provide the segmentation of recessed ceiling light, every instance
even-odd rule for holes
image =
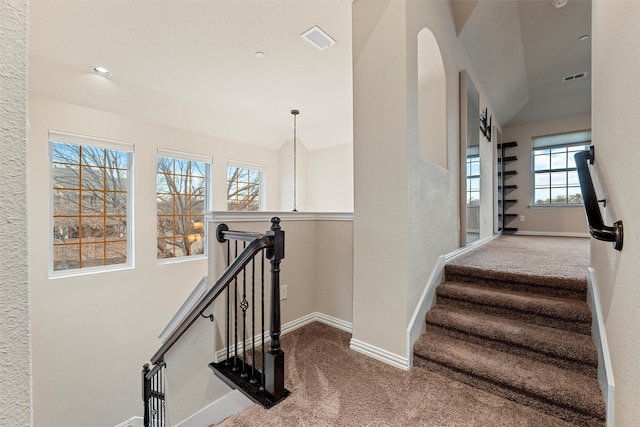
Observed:
[[[302,39],[303,38],[320,50],[323,50],[335,44],[337,42],[319,27],[315,26],[301,34]]]
[[[557,8],[561,8],[565,6],[567,4],[568,0],[552,0],[552,5],[556,7]]]
[[[579,40],[582,41],[589,39],[590,36],[587,34],[581,36],[580,35]]]
[[[103,77],[109,77],[113,74],[109,70],[103,67],[97,66],[95,66],[91,68],[91,71],[96,74]]]
[[[255,52],[255,56],[258,58],[264,58],[265,56],[266,55],[262,52],[260,51],[256,51],[258,52]]]

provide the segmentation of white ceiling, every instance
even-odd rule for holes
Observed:
[[[580,41],[579,37],[591,33],[591,2],[587,0],[570,0],[563,8],[555,8],[549,0],[496,1],[492,0],[453,0],[451,4],[459,37],[485,87],[496,114],[504,126],[591,112],[591,39]],[[587,78],[563,83],[562,77],[587,71]]]
[[[205,1],[31,0],[30,5],[30,25],[29,88],[31,93],[180,128],[275,149],[292,138],[292,109],[299,109],[298,137],[310,150],[352,142],[351,0],[211,0]],[[553,7],[550,0],[532,1],[455,0],[451,2],[459,37],[488,93],[502,124],[512,124],[590,111],[590,41],[580,42],[576,38],[590,32],[590,1],[571,0],[562,10]],[[320,52],[299,35],[317,24],[338,42]],[[105,66],[114,73],[108,80],[88,72],[93,65]],[[587,79],[561,84],[562,76],[588,70]],[[256,51],[264,52],[265,58],[255,58]]]

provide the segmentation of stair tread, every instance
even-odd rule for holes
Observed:
[[[548,316],[561,319],[585,322],[591,322],[591,312],[586,302],[575,299],[563,298],[533,294],[501,289],[495,289],[477,284],[452,282],[447,281],[441,284],[436,290],[437,296],[463,300],[475,303],[512,309],[524,312]]]
[[[563,289],[580,292],[586,294],[587,286],[586,279],[576,277],[569,275],[565,277],[560,277],[556,275],[533,274],[527,271],[516,272],[508,266],[501,269],[488,270],[483,268],[465,265],[457,265],[454,263],[445,264],[445,276],[454,274],[460,276],[465,276],[471,278],[485,279],[497,281],[505,281],[513,283],[541,286],[551,286],[558,289]]]
[[[591,337],[585,335],[550,327],[542,326],[507,318],[440,305],[436,305],[426,316],[426,323],[453,329],[478,336],[528,348],[532,350],[596,366],[598,362],[597,351]]]
[[[536,396],[547,401],[600,418],[605,418],[605,407],[597,380],[573,371],[560,368],[536,361],[456,339],[434,332],[426,331],[416,342],[414,346],[415,355],[447,366],[485,380],[531,396]]]

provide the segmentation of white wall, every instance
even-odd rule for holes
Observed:
[[[28,7],[26,0],[13,0],[0,2],[0,101],[0,185],[2,189],[0,196],[0,208],[2,215],[0,222],[0,233],[3,237],[3,243],[0,247],[0,360],[0,426],[32,426],[31,376],[30,309],[27,260],[27,243],[25,239],[28,229],[26,220],[27,214],[27,140],[26,136],[27,116],[27,68],[26,63],[28,39],[27,33]]]
[[[507,149],[507,155],[516,155],[518,160],[507,164],[509,170],[518,170],[518,175],[509,178],[507,183],[519,185],[517,189],[507,193],[507,198],[514,198],[519,201],[515,204],[510,206],[509,213],[516,213],[525,216],[525,222],[520,222],[518,218],[510,222],[508,226],[517,227],[519,232],[559,234],[588,234],[583,206],[572,208],[531,208],[532,188],[532,174],[531,145],[533,137],[538,136],[582,130],[591,128],[591,113],[506,127],[503,130],[503,142],[518,141],[518,147]]]
[[[602,178],[601,184],[606,188],[607,206],[605,210],[605,224],[610,225],[615,221],[622,220],[624,224],[624,245],[621,252],[615,251],[610,243],[591,240],[591,262],[596,273],[615,381],[615,426],[636,426],[640,417],[638,398],[640,391],[640,297],[640,222],[638,216],[640,205],[640,167],[640,104],[638,100],[640,85],[640,1],[622,1],[616,2],[597,0],[593,2],[592,27],[592,91],[593,141],[595,148],[595,166],[597,175]]]
[[[308,152],[308,170],[307,195],[308,208],[310,212],[353,212],[353,144],[345,144],[337,146]]]
[[[482,84],[474,74],[468,59],[457,38],[448,2],[354,1],[353,6],[354,137],[354,327],[353,338],[403,357],[408,357],[405,330],[419,296],[438,256],[456,248],[459,237],[458,229],[460,168],[459,161],[459,97],[458,74],[461,69],[469,70],[485,104]],[[442,52],[447,84],[447,136],[448,170],[420,159],[418,136],[418,66],[417,41],[419,31],[426,26],[432,31]]]
[[[226,161],[232,159],[264,164],[275,179],[268,180],[268,194],[277,195],[278,152],[142,122],[125,116],[102,112],[33,96],[29,100],[29,116],[31,127],[29,134],[28,161],[29,172],[28,183],[29,270],[31,286],[32,315],[34,420],[36,425],[93,426],[112,426],[141,413],[140,378],[141,367],[158,348],[157,335],[200,279],[207,274],[206,259],[159,265],[156,260],[156,205],[155,200],[156,150],[160,147],[213,156],[214,209],[226,209]],[[48,278],[49,199],[50,195],[48,141],[48,129],[131,142],[135,144],[133,201],[134,215],[135,268],[113,272],[52,279]],[[278,200],[268,199],[267,207],[275,208]]]

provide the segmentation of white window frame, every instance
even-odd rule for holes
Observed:
[[[259,186],[260,196],[260,200],[258,212],[262,212],[266,211],[267,187],[266,183],[267,181],[267,167],[264,165],[253,163],[241,161],[231,160],[227,160],[227,166],[225,172],[225,189],[228,183],[227,179],[229,167],[244,168],[259,171],[260,175],[260,182]],[[228,192],[225,196],[225,205],[228,212]]]
[[[212,210],[213,190],[212,180],[213,172],[213,160],[212,156],[198,154],[169,149],[159,148],[157,150],[155,173],[156,183],[155,193],[157,197],[157,165],[158,157],[164,157],[183,160],[201,162],[207,164],[207,170],[205,180],[205,206],[203,216],[206,216],[206,212]],[[184,256],[167,258],[158,258],[156,253],[156,260],[158,265],[192,261],[204,259],[208,258],[207,231],[206,223],[203,219],[203,231],[204,253],[202,254]],[[156,212],[156,238],[157,241],[158,220],[158,216]],[[156,210],[157,212],[157,198],[156,200]]]
[[[591,143],[591,129],[580,130],[554,134],[532,137],[531,150],[531,198],[529,207],[535,209],[562,209],[581,208],[585,205],[582,203],[556,203],[542,204],[536,203],[536,174],[541,172],[535,170],[535,152],[541,150],[565,148],[580,146],[589,146]],[[548,173],[557,172],[571,172],[576,168],[568,168],[549,169]],[[569,188],[569,184],[565,184],[565,188]],[[552,184],[549,182],[550,189]]]
[[[49,130],[48,134],[49,168],[49,231],[48,235],[49,249],[49,258],[48,262],[49,278],[54,278],[72,277],[93,274],[131,269],[135,267],[134,234],[133,224],[134,212],[133,202],[134,198],[134,157],[135,145],[132,143],[76,134],[53,130]],[[54,201],[53,146],[54,142],[71,144],[123,151],[128,153],[127,183],[128,183],[126,200],[127,208],[127,259],[126,263],[102,266],[86,267],[63,270],[54,270],[54,235],[53,230],[55,225],[54,216]]]

